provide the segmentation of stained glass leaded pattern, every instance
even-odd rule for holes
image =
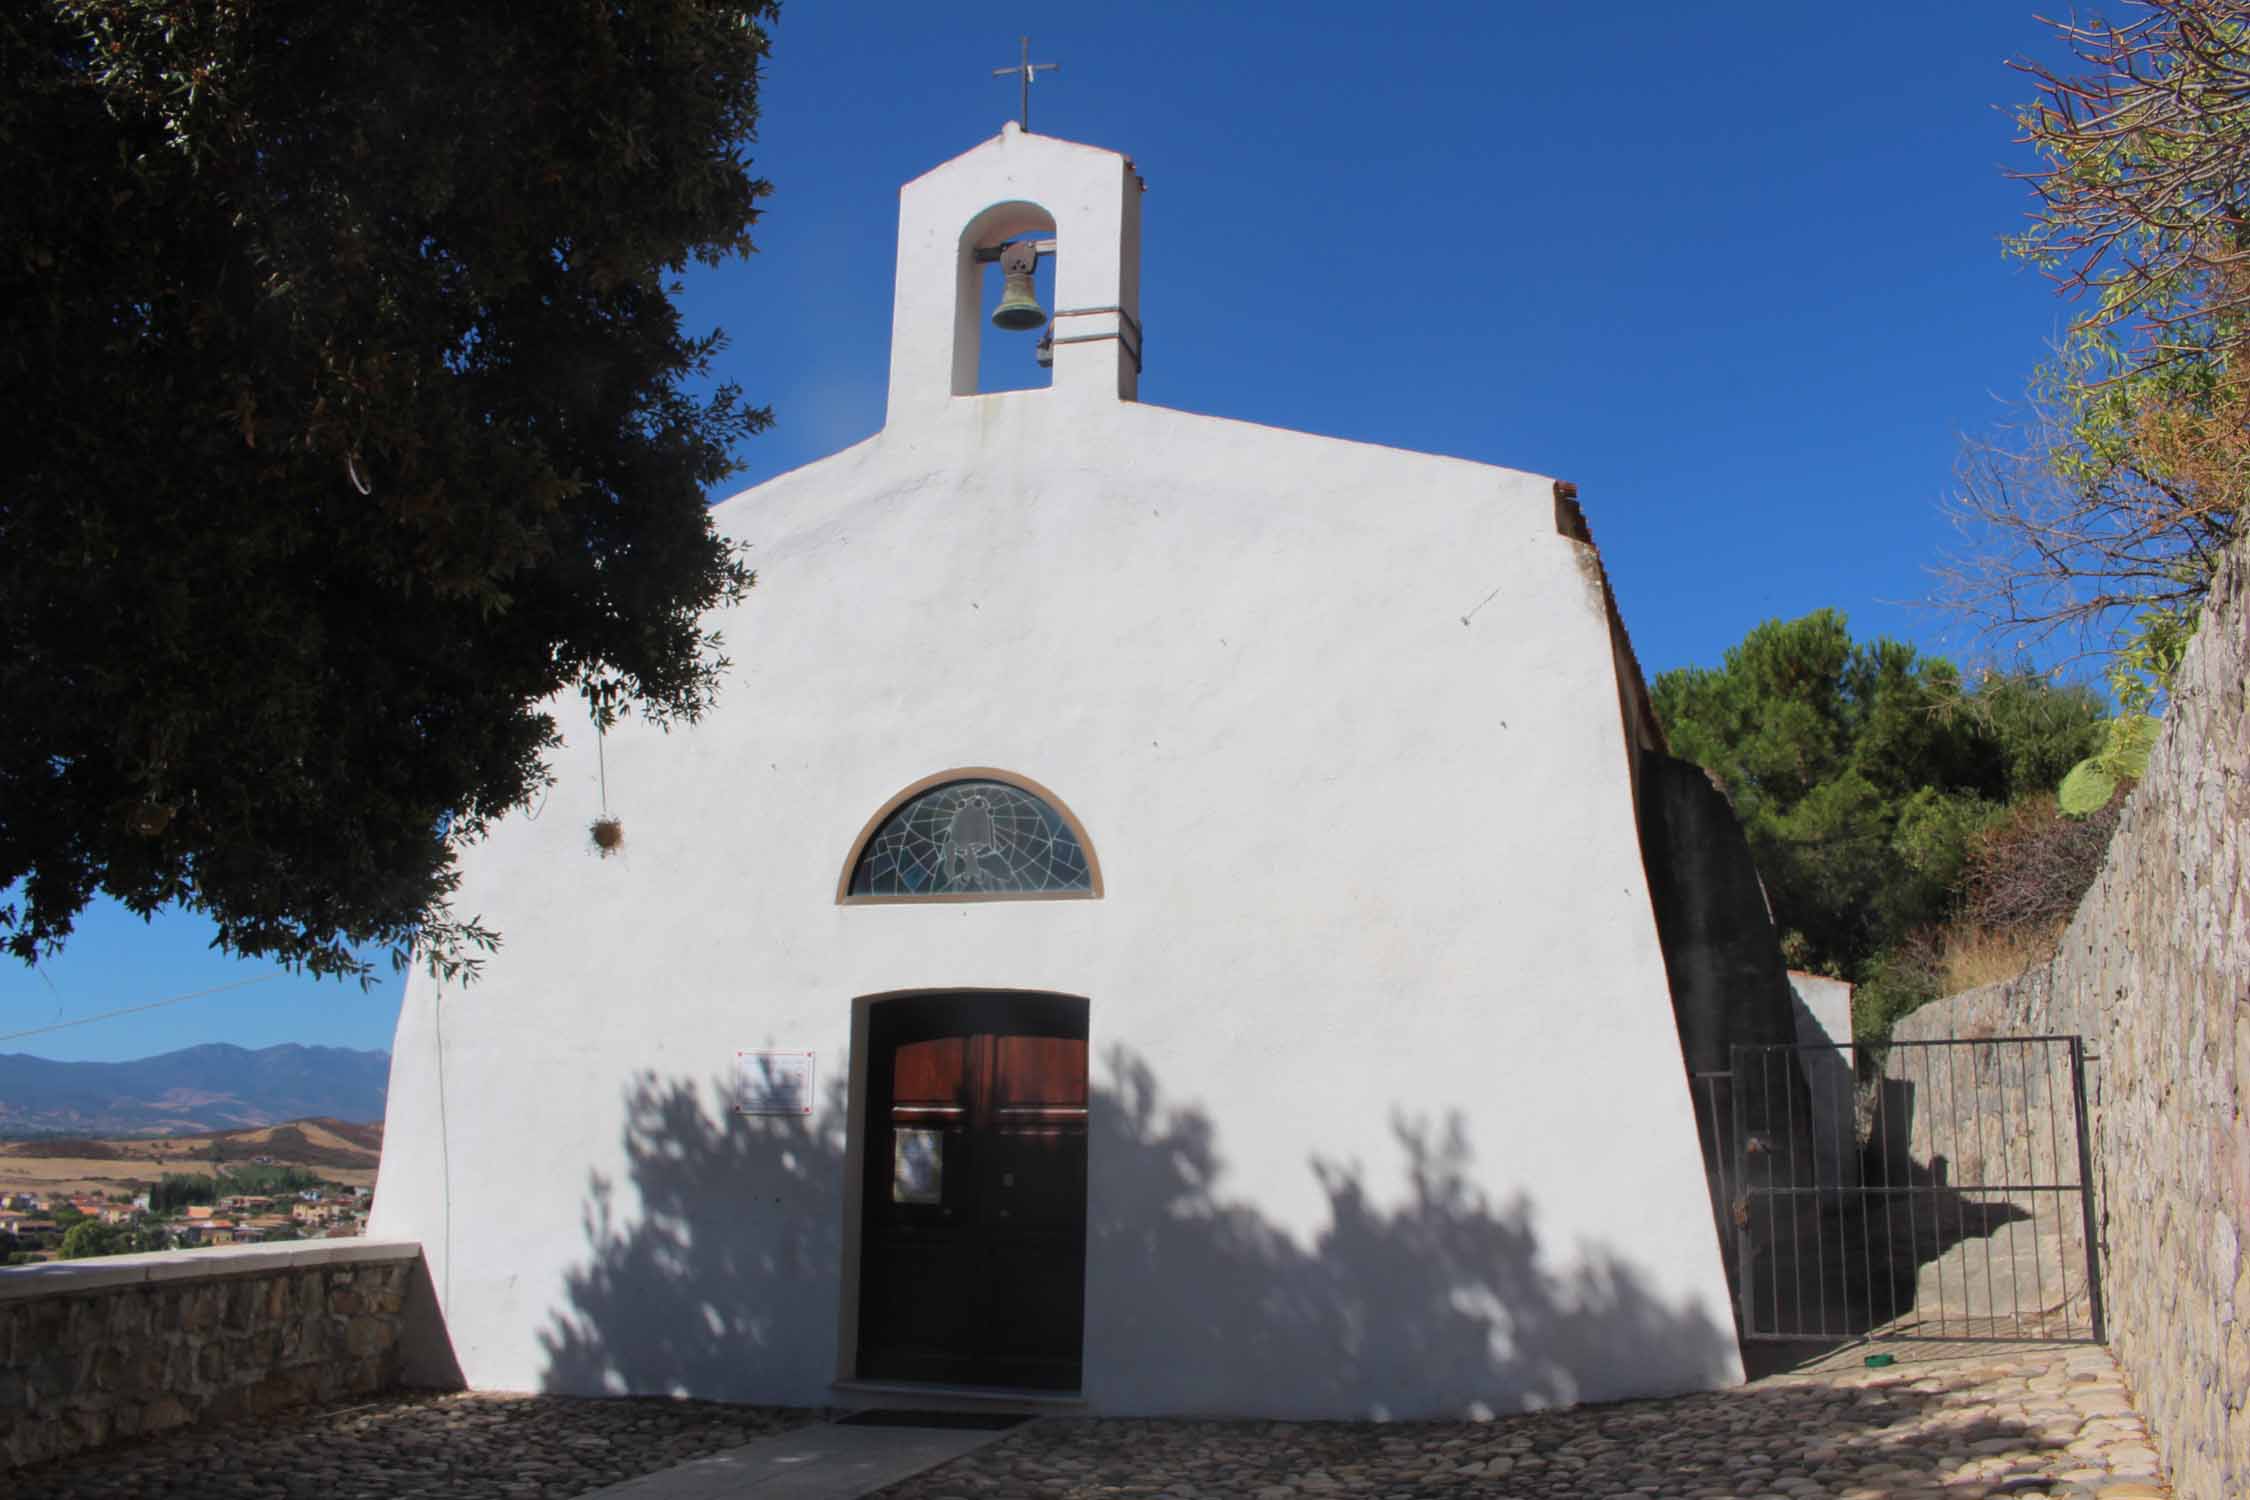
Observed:
[[[886,818],[863,845],[849,884],[849,895],[938,897],[998,893],[1091,893],[1091,863],[1075,832],[1057,810],[1023,788],[999,781],[972,779],[944,783],[916,795]]]

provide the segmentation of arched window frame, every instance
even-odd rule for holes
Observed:
[[[837,905],[927,904],[1008,901],[1061,901],[1099,899],[1105,892],[1100,860],[1085,826],[1062,798],[1041,783],[1015,772],[992,767],[974,766],[950,769],[921,778],[893,795],[865,822],[851,842],[836,883]],[[1042,801],[1058,815],[1078,842],[1086,861],[1090,885],[1086,890],[958,892],[931,894],[852,894],[851,879],[870,840],[890,817],[909,802],[938,786],[966,779],[1004,783]]]

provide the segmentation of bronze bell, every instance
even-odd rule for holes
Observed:
[[[1011,331],[1027,331],[1041,327],[1048,321],[1047,314],[1037,300],[1032,282],[1039,254],[1029,242],[1014,242],[1001,247],[1000,263],[1004,274],[1003,292],[991,320],[995,327]]]

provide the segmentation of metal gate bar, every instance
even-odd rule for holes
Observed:
[[[1694,1099],[1744,1338],[2100,1342],[2106,1332],[2094,1205],[2083,1041],[2072,1035],[1891,1042],[1870,1050],[1829,1044],[1737,1045],[1730,1072],[1694,1075]]]

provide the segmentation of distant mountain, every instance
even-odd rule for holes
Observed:
[[[254,1051],[227,1044],[206,1044],[126,1063],[58,1062],[24,1054],[0,1054],[0,1139],[45,1135],[100,1136],[160,1135],[240,1129],[318,1116],[350,1122],[381,1122],[385,1110],[389,1053],[289,1044]]]

